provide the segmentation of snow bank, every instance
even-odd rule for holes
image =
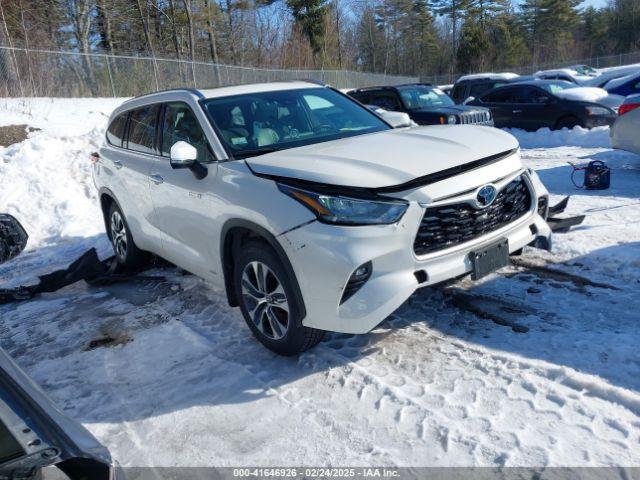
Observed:
[[[519,142],[522,148],[544,148],[566,146],[572,146],[596,148],[611,148],[609,133],[609,127],[600,127],[589,130],[581,127],[574,127],[572,130],[566,129],[552,131],[548,128],[543,128],[533,132],[529,132],[518,129],[504,129],[508,132],[515,136]]]
[[[9,146],[0,146],[0,211],[16,215],[30,235],[28,249],[38,248],[56,241],[61,237],[88,237],[104,231],[96,194],[91,177],[89,153],[97,150],[102,141],[109,114],[122,100],[116,99],[8,99],[0,102],[0,125],[26,124],[41,130],[30,132],[25,141]]]

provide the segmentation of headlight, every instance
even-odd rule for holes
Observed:
[[[455,124],[457,123],[457,119],[455,115],[449,115],[447,120],[449,125]]]
[[[588,115],[592,116],[597,115],[610,115],[611,111],[607,108],[594,106],[589,106],[591,107],[586,107],[586,112],[587,110]]]
[[[355,198],[339,195],[319,193],[301,189],[278,183],[278,188],[283,192],[301,203],[308,208],[322,221],[328,223],[348,225],[362,225],[391,224],[399,221],[408,208],[408,203],[400,200],[372,200]]]

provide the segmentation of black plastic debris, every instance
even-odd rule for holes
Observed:
[[[571,227],[579,225],[583,222],[586,217],[583,215],[561,218],[555,216],[562,213],[567,208],[570,196],[568,196],[554,206],[549,207],[549,215],[547,219],[547,222],[552,231],[556,233],[567,233]]]
[[[9,289],[0,289],[0,304],[29,300],[40,293],[53,292],[79,281],[83,280],[92,285],[103,285],[121,282],[142,281],[163,281],[165,277],[157,276],[143,276],[135,274],[118,273],[119,266],[114,256],[104,260],[99,259],[95,248],[91,248],[66,268],[39,277],[39,282],[34,285],[17,287]]]
[[[20,254],[26,246],[28,241],[28,234],[19,222],[12,216],[8,214],[0,214],[0,263],[6,262]]]

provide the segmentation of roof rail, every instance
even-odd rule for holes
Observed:
[[[167,89],[151,92],[134,97],[131,99],[137,99],[161,93],[181,91],[185,91],[193,94],[197,96],[198,98],[203,99],[205,98],[203,94],[197,89],[184,87],[186,88],[177,88]]]

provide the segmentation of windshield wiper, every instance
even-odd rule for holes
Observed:
[[[262,155],[275,152],[281,150],[273,147],[265,147],[267,148],[262,148],[249,150],[245,150],[234,153],[234,158],[242,159],[244,158]]]

